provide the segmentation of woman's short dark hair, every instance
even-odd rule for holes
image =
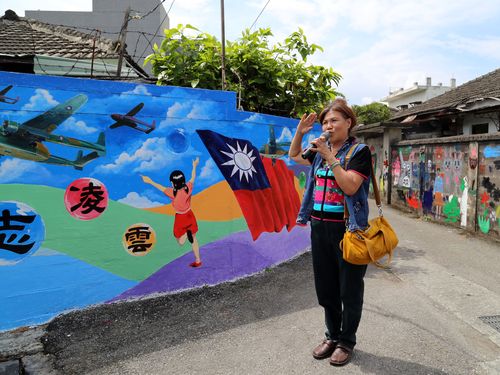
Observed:
[[[356,116],[352,108],[348,105],[346,100],[342,98],[337,98],[330,103],[327,107],[323,109],[319,116],[319,121],[321,125],[325,117],[328,112],[332,111],[336,111],[340,112],[345,119],[351,119],[351,125],[349,129],[349,133],[356,126],[357,122]]]

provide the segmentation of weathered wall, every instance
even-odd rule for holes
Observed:
[[[309,245],[308,229],[294,226],[305,178],[303,167],[289,164],[286,155],[297,120],[244,112],[235,110],[235,93],[172,87],[5,73],[0,73],[0,89],[13,85],[0,99],[0,212],[0,330],[41,323],[68,309],[82,308],[94,304],[168,292],[231,280],[251,274],[295,256]],[[178,187],[174,195],[170,178],[176,181],[195,182]],[[195,254],[198,248],[202,265],[194,268]],[[184,198],[190,194],[192,198],[190,203]]]
[[[382,137],[378,138],[371,138],[366,142],[369,146],[372,155],[372,159],[375,176],[378,184],[379,190],[381,194],[381,199],[384,199],[387,191],[386,187],[387,179],[387,167],[384,166],[384,161],[388,158],[384,156],[383,147],[383,141]],[[372,186],[370,183],[370,191],[373,192]]]
[[[461,142],[441,143],[409,145],[405,141],[392,148],[391,163],[392,186],[391,203],[402,208],[411,210],[419,215],[472,231],[478,231],[500,240],[500,144],[499,140],[489,141],[466,141],[463,137]]]

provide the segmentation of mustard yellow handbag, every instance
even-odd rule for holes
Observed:
[[[343,259],[351,264],[360,265],[364,265],[372,263],[379,267],[386,268],[392,259],[393,251],[398,243],[398,238],[394,230],[388,222],[383,216],[380,195],[374,174],[372,162],[370,163],[371,169],[371,179],[377,207],[379,208],[379,216],[373,219],[368,222],[369,226],[364,230],[350,231],[346,230],[343,239],[340,243],[340,247],[343,252]],[[346,157],[345,168],[349,159],[355,146],[353,146]],[[383,264],[379,263],[379,260],[387,255],[387,261]],[[349,212],[345,203],[345,218],[349,218]]]

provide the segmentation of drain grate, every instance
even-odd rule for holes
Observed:
[[[479,319],[485,323],[489,325],[496,330],[500,332],[500,315],[495,315],[491,316],[480,316]]]

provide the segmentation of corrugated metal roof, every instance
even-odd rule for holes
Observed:
[[[478,99],[493,97],[500,98],[500,68],[493,71],[461,85],[445,93],[430,99],[422,104],[395,113],[391,120],[397,120],[412,115],[416,115],[437,112],[444,109],[455,108],[459,105]]]

